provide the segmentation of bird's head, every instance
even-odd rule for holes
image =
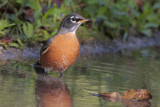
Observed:
[[[65,16],[60,25],[58,32],[58,34],[62,34],[72,32],[76,32],[76,31],[81,24],[86,22],[90,20],[85,18],[84,18],[81,16],[77,14],[73,13],[70,13],[72,14],[67,14],[69,15]]]

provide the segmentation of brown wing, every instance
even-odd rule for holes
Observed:
[[[46,52],[49,46],[52,42],[53,41],[53,37],[50,37],[44,44],[41,49],[40,51],[40,55]]]

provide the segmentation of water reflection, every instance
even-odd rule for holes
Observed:
[[[72,101],[69,89],[67,87],[64,83],[60,78],[50,76],[46,74],[40,74],[38,73],[37,76],[36,84],[35,95],[37,103],[37,107],[72,107]],[[35,67],[36,72],[40,72],[41,72],[41,69],[36,69]]]
[[[151,102],[148,100],[137,101],[127,100],[120,100],[115,98],[101,97],[102,99],[107,101],[110,102],[115,103],[121,101],[124,106],[125,104],[125,107],[151,107]]]
[[[148,100],[138,101],[124,100],[121,102],[127,107],[151,107],[151,102]]]
[[[148,53],[142,56],[139,52],[129,52],[124,55],[114,54],[113,53],[100,56],[83,58],[79,58],[75,64],[66,71],[64,77],[60,79],[53,76],[58,76],[58,74],[50,72],[50,76],[46,75],[36,74],[34,68],[29,65],[34,63],[35,59],[24,60],[20,61],[10,60],[6,61],[0,60],[0,107],[44,107],[50,106],[54,107],[57,106],[62,107],[57,104],[62,104],[63,107],[69,106],[80,107],[126,107],[159,107],[160,103],[160,77],[159,79],[160,71],[160,56],[159,52],[153,51],[148,51]],[[153,97],[151,103],[148,101],[132,101],[122,100],[118,101],[110,99],[110,103],[107,99],[93,96],[82,90],[84,89],[92,91],[96,93],[111,92],[118,92],[121,94],[125,91],[133,88],[134,89],[139,89],[144,88],[150,91]]]

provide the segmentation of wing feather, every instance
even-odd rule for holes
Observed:
[[[50,37],[44,44],[42,47],[40,51],[40,55],[45,53],[48,49],[49,45],[52,43],[53,39],[53,37]]]

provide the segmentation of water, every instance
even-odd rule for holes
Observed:
[[[112,53],[104,54],[91,57],[79,57],[76,63],[65,72],[65,76],[59,80],[58,73],[49,72],[49,75],[36,75],[34,68],[30,64],[34,63],[35,59],[28,59],[16,61],[14,60],[0,60],[0,107],[37,107],[35,106],[44,107],[99,107],[154,107],[160,107],[160,77],[160,57],[158,48],[152,48],[148,49],[142,49],[130,52]],[[132,88],[137,89],[143,88],[149,90],[152,95],[152,99],[148,102],[123,102],[119,101],[115,103],[104,100],[100,97],[94,96],[88,91],[91,91],[96,93],[111,92],[117,92],[122,93]]]

